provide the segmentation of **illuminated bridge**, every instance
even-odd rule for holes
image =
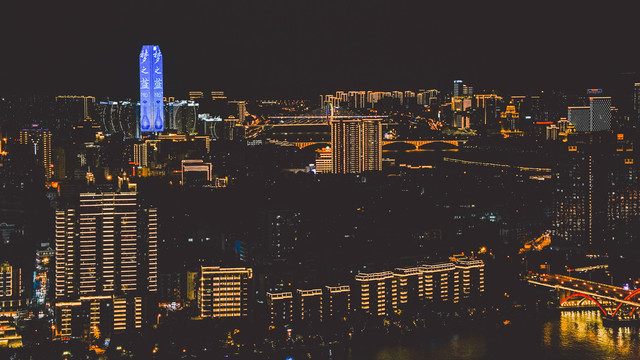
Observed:
[[[447,144],[452,145],[457,147],[467,142],[467,140],[461,139],[462,140],[452,139],[428,139],[426,140],[383,140],[381,141],[383,148],[388,145],[393,144],[405,144],[412,145],[416,149],[418,149],[424,145],[437,143],[442,144]],[[287,142],[293,144],[301,149],[310,146],[315,145],[319,145],[330,144],[330,141],[322,142],[321,141],[315,142],[292,142]]]
[[[640,306],[640,289],[632,290],[626,290],[620,287],[589,281],[562,275],[530,274],[526,280],[531,284],[556,289],[559,299],[560,308],[570,309],[575,308],[592,307],[596,307],[601,311],[605,318],[624,321],[632,319],[637,319],[636,311]]]

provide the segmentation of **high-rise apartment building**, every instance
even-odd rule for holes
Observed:
[[[266,232],[266,241],[269,260],[279,262],[284,262],[291,259],[292,256],[296,251],[304,240],[305,236],[303,228],[303,217],[301,212],[297,210],[277,209],[279,210],[270,210],[266,211],[266,222],[265,226]]]
[[[322,321],[323,295],[322,289],[312,289],[306,290],[298,289],[294,295],[295,305],[295,317],[298,321],[306,323],[312,323],[316,324]]]
[[[482,295],[485,291],[484,282],[484,265],[483,261],[479,260],[464,258],[454,258],[452,260],[455,265],[457,271],[456,275],[460,277],[460,292],[462,299],[476,298]]]
[[[25,305],[22,296],[22,282],[21,269],[12,265],[8,262],[2,262],[0,265],[0,317],[5,316],[15,317],[18,311]]]
[[[633,98],[633,115],[634,127],[638,128],[638,124],[640,121],[640,82],[638,83],[634,83]]]
[[[142,142],[144,143],[133,144],[133,161],[136,165],[144,168],[148,166],[149,154],[148,149],[149,151],[149,144],[146,142]]]
[[[52,138],[51,131],[47,129],[43,129],[37,124],[32,124],[30,128],[20,130],[20,144],[29,147],[33,154],[37,157],[38,161],[43,167],[45,178],[47,181],[51,179],[53,175],[52,152]]]
[[[638,184],[640,177],[640,161],[635,150],[634,138],[623,133],[617,133],[614,137],[610,156],[606,162],[608,166],[607,177],[605,183],[608,187],[607,195],[606,214],[607,222],[605,236],[605,241],[610,242],[613,247],[630,245],[640,241],[640,236],[635,225],[640,214],[640,188]]]
[[[429,303],[457,303],[464,300],[477,298],[485,292],[484,263],[480,260],[471,259],[462,257],[452,257],[449,262],[422,265],[410,268],[397,268],[393,271],[389,271],[374,273],[359,273],[355,278],[359,288],[359,300],[358,309],[363,312],[374,316],[383,316],[388,315],[398,310],[417,310],[423,305]]]
[[[349,316],[351,312],[351,290],[349,285],[342,285],[340,286],[327,286],[323,289],[322,316],[323,321],[329,321],[332,319],[343,319]]]
[[[576,246],[589,246],[602,239],[602,229],[605,216],[604,212],[606,188],[605,181],[606,168],[605,159],[607,153],[605,143],[606,137],[602,134],[580,132],[570,135],[564,151],[559,154],[558,162],[553,175],[554,186],[553,199],[553,234],[562,238],[570,244]]]
[[[345,118],[335,119],[330,122],[331,130],[332,160],[333,173],[359,173],[365,171],[380,171],[382,168],[382,145],[381,141],[382,133],[382,125],[379,119],[372,118],[368,119],[351,118],[343,119]]]
[[[65,337],[72,336],[88,336],[85,330],[98,327],[103,334],[121,331],[136,331],[143,327],[143,303],[157,292],[157,212],[155,208],[141,206],[135,192],[117,193],[81,193],[74,207],[56,212],[55,253],[55,292],[58,335]]]
[[[392,271],[385,271],[376,273],[360,273],[356,275],[355,279],[358,284],[359,296],[359,309],[365,313],[375,316],[383,316],[391,314],[398,309],[398,293],[397,280]]]
[[[269,311],[270,326],[277,327],[292,323],[293,319],[293,296],[292,292],[287,292],[273,293],[267,292],[267,303]]]
[[[251,268],[223,268],[216,266],[212,266],[208,267],[202,266],[200,273],[200,280],[198,300],[201,317],[246,317],[248,314],[249,290],[250,281],[253,277],[253,273]]]

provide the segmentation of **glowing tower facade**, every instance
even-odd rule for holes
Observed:
[[[159,132],[164,131],[164,114],[163,91],[163,69],[162,54],[158,45],[144,45],[139,56],[140,74],[140,130],[143,132]]]

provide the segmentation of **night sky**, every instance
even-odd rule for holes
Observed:
[[[3,50],[0,57],[0,94],[67,93],[107,96],[116,99],[138,96],[137,56],[143,44],[159,44],[164,56],[166,95],[184,98],[188,89],[223,90],[232,98],[313,97],[320,93],[352,89],[399,90],[425,88],[449,89],[454,78],[463,79],[477,88],[521,93],[554,88],[579,89],[590,87],[613,88],[640,80],[640,55],[637,22],[637,5],[623,7],[612,2],[590,2],[558,1],[514,2],[414,1],[245,1],[204,1],[195,5],[188,2],[91,2],[73,3],[64,1],[40,3],[14,1],[3,4],[0,26]]]

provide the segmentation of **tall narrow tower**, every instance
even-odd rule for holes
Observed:
[[[163,91],[163,69],[162,54],[158,45],[143,45],[139,58],[140,70],[140,130],[143,132],[157,132],[164,131],[164,114]]]

